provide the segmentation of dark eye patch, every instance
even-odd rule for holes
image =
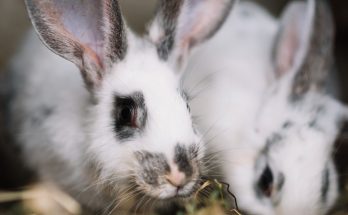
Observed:
[[[273,182],[274,178],[273,179],[273,174],[269,166],[267,164],[261,175],[257,183],[258,188],[264,196],[269,197],[271,197],[272,193]]]
[[[137,127],[136,120],[135,122],[137,115],[137,105],[134,100],[130,97],[118,97],[117,99],[115,113],[116,125],[116,129],[118,132],[121,128],[126,126],[135,128]]]
[[[145,151],[137,151],[139,152],[135,152],[135,156],[138,161],[141,165],[142,170],[139,176],[147,183],[154,186],[158,185],[158,180],[159,176],[165,174],[166,172],[170,172],[170,167],[164,154],[160,153],[152,153]]]
[[[144,100],[143,94],[139,92],[134,93],[129,95],[115,95],[114,100],[114,108],[112,116],[114,123],[114,130],[118,138],[122,140],[131,138],[142,131],[145,127],[147,116],[147,112]]]

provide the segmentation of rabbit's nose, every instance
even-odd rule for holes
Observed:
[[[171,168],[171,172],[170,170],[169,174],[165,175],[166,180],[172,185],[178,188],[180,188],[184,186],[187,182],[187,178],[185,174],[186,173],[180,172],[177,165],[172,165]]]

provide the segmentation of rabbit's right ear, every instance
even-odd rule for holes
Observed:
[[[86,84],[89,89],[93,89],[99,85],[105,73],[112,63],[124,59],[127,49],[126,32],[120,10],[117,0],[25,0],[28,12],[31,20],[42,41],[54,52],[77,65],[80,69]]]
[[[225,20],[230,12],[233,5],[237,0],[159,0],[159,4],[156,17],[150,27],[149,32],[150,39],[157,47],[158,54],[161,59],[166,61],[168,60],[177,70],[181,70],[182,66],[185,64],[185,60],[192,47],[199,44],[214,35]]]
[[[332,65],[332,52],[334,32],[333,22],[331,12],[323,0],[307,0],[307,2],[294,2],[290,3],[283,14],[281,19],[280,28],[274,46],[274,51],[275,73],[278,78],[290,73],[292,76],[291,91],[291,98],[297,98],[310,90],[321,88]]]

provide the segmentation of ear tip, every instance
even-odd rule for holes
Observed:
[[[286,7],[286,9],[295,9],[302,8],[306,8],[308,3],[313,1],[309,0],[308,2],[302,1],[297,1],[289,2]]]
[[[26,8],[30,15],[30,12],[33,7],[34,2],[33,1],[35,0],[24,0],[24,5],[25,3]]]
[[[37,0],[24,0],[24,2],[28,10],[33,10],[36,6],[38,4]]]
[[[311,7],[312,6],[308,7],[307,3],[302,1],[296,1],[292,2],[289,2],[285,7],[284,11],[281,15],[280,20],[281,25],[284,26],[289,26],[289,23],[292,23],[291,26],[295,23],[301,23],[305,20],[308,20],[309,17],[313,17],[313,15],[307,10],[311,8]]]
[[[38,31],[35,19],[37,15],[37,12],[35,12],[39,9],[38,8],[36,0],[24,0],[24,1],[29,18],[30,21],[36,32],[37,34],[38,32]]]

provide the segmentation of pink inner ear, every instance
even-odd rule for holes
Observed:
[[[41,9],[47,13],[46,17],[50,17],[50,22],[55,24],[55,26],[50,26],[53,28],[64,36],[80,46],[84,53],[90,60],[94,61],[97,65],[102,66],[103,46],[103,34],[102,25],[103,17],[101,7],[102,9],[102,1],[88,0],[53,0],[54,7],[51,3],[44,2],[39,4],[43,8]]]
[[[224,17],[227,14],[225,10],[227,5],[225,1],[217,0],[210,0],[203,2],[197,1],[191,1],[187,8],[184,8],[184,11],[183,11],[179,21],[179,29],[177,41],[181,41],[181,47],[190,48],[196,44],[194,43],[199,43],[210,37],[215,31],[219,27],[219,23]]]
[[[103,49],[103,42],[104,38],[103,34],[102,23],[103,17],[101,7],[102,9],[101,1],[99,0],[98,1],[92,0],[100,3],[89,3],[86,1],[80,4],[73,4],[70,6],[71,10],[63,10],[62,18],[62,22],[65,27],[68,31],[72,33],[79,43],[83,44],[89,47],[97,53],[97,55],[101,56]]]
[[[298,34],[296,33],[298,30],[294,23],[293,25],[289,27],[285,30],[284,31],[279,39],[279,45],[277,55],[277,62],[276,75],[278,78],[283,76],[286,73],[292,68],[295,62],[295,57],[299,48],[300,43],[300,39]]]
[[[275,44],[275,72],[277,79],[289,72],[296,70],[299,65],[302,64],[308,48],[307,44],[310,39],[310,35],[312,23],[312,15],[308,11],[308,7],[307,3],[303,2],[292,2],[286,9],[282,16],[281,23],[279,31],[277,40]]]

